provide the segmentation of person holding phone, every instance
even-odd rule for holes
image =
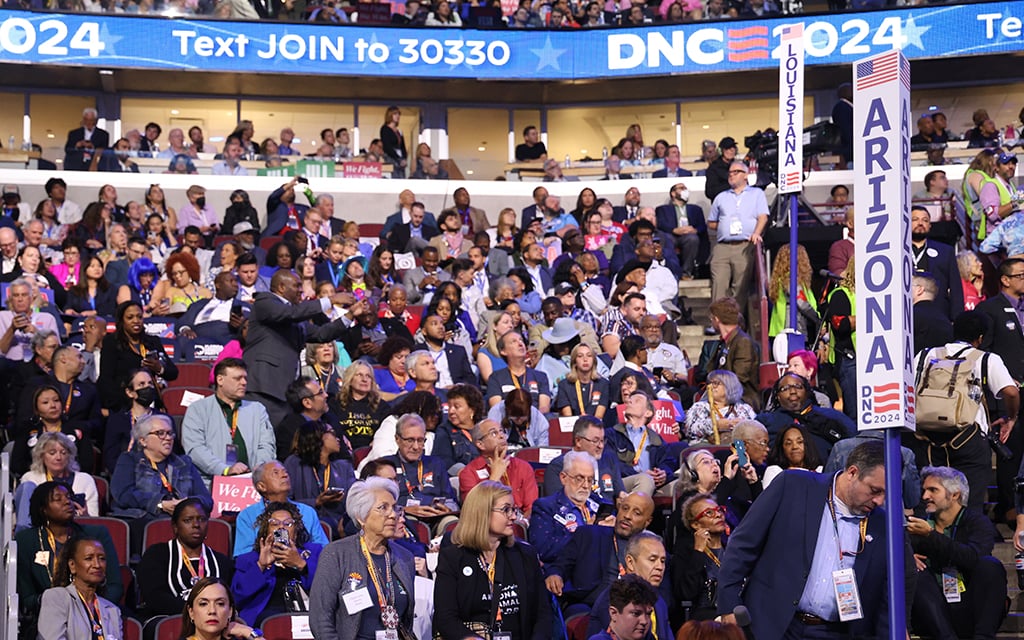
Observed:
[[[594,491],[598,469],[597,461],[589,453],[582,451],[570,451],[564,455],[560,479],[564,490],[555,494],[538,499],[535,503],[529,531],[529,539],[536,549],[542,562],[551,563],[558,557],[571,535],[582,525],[596,524],[604,526],[613,526],[615,521],[610,504],[602,501],[601,496]]]
[[[106,335],[102,343],[98,386],[103,407],[113,411],[128,407],[128,400],[123,393],[127,375],[135,369],[146,368],[156,377],[170,382],[177,378],[178,370],[172,359],[167,356],[159,338],[146,334],[144,329],[142,304],[133,300],[119,304],[115,312],[116,325],[114,332]]]
[[[329,423],[319,419],[307,421],[297,428],[295,439],[295,452],[284,459],[284,465],[292,481],[291,498],[315,508],[320,520],[331,525],[332,531],[339,532],[344,513],[344,496],[356,478],[354,470],[350,462],[342,457],[349,453],[340,437]],[[321,408],[326,409],[326,393],[318,383],[307,379],[301,393],[313,403],[315,409]]]
[[[256,626],[270,616],[281,613],[307,612],[309,608],[309,595],[323,546],[312,541],[298,510],[292,503],[275,501],[268,504],[255,523],[257,530],[253,550],[237,557],[231,591],[236,595],[240,618],[250,625]]]

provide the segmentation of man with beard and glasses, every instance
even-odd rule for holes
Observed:
[[[960,282],[959,273],[954,250],[950,246],[927,238],[932,226],[930,215],[927,209],[921,206],[912,206],[911,211],[912,239],[912,255],[915,273],[928,273],[937,283],[936,303],[948,310],[950,319],[955,320],[958,315],[964,311],[963,287]]]

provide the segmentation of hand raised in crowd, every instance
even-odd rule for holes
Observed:
[[[307,566],[307,563],[293,542],[289,541],[287,546],[281,543],[272,541],[271,550],[274,562],[285,566],[286,567],[301,570]],[[272,538],[272,535],[267,538]]]
[[[703,553],[708,547],[708,543],[710,539],[710,531],[707,529],[697,529],[694,534],[694,547],[695,551]]]
[[[257,560],[257,564],[261,571],[266,571],[275,562],[273,546],[273,536],[272,533],[260,541],[260,547],[259,556]]]
[[[342,307],[353,307],[358,301],[352,293],[343,291],[341,292],[337,292],[331,296],[331,301],[332,305]]]
[[[490,479],[496,481],[501,481],[502,477],[506,472],[510,462],[507,453],[507,444],[504,444],[495,449],[493,456],[489,459],[490,475]]]
[[[910,515],[907,519],[906,529],[909,535],[925,536],[932,532],[933,530],[930,524],[925,520]]]

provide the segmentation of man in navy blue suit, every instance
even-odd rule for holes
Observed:
[[[596,524],[610,526],[613,521],[609,515],[608,522],[595,522],[602,497],[593,491],[597,474],[597,461],[588,453],[581,451],[570,451],[564,455],[564,465],[559,474],[563,489],[554,494],[538,499],[533,505],[529,538],[542,562],[550,563],[556,560],[574,532],[583,525]]]
[[[703,253],[707,258],[707,252],[701,249],[709,249],[709,242],[707,234],[707,227],[703,211],[699,205],[688,204],[689,192],[684,183],[677,183],[671,187],[669,203],[656,208],[656,228],[662,233],[670,235],[674,242],[674,246],[679,255],[682,279],[689,279],[693,277],[699,255]]]
[[[888,637],[887,580],[884,503],[885,493],[884,444],[874,440],[857,446],[850,454],[845,469],[832,476],[785,470],[757,499],[731,537],[719,574],[718,611],[726,622],[734,622],[733,609],[742,603],[749,610],[754,637],[791,639],[806,638]],[[845,597],[842,601],[845,621],[841,620],[836,586],[855,587],[859,596],[856,608]],[[905,574],[909,583],[916,578],[911,550],[906,550]]]
[[[678,145],[671,145],[668,150],[665,160],[665,167],[654,172],[652,176],[654,178],[673,177],[677,178],[682,177],[689,177],[693,175],[691,171],[680,167],[681,155]]]
[[[602,591],[620,576],[626,573],[625,554],[630,536],[648,527],[654,514],[654,501],[646,494],[636,492],[627,495],[619,501],[615,526],[611,528],[597,525],[584,526],[577,529],[557,559],[544,567],[546,578],[545,583],[549,591],[560,598],[566,608],[566,616],[579,612],[589,611]]]
[[[535,203],[524,208],[521,213],[521,222],[520,229],[526,229],[534,219],[539,219],[543,220],[544,214],[544,203],[549,194],[545,187],[539,186],[533,190],[532,196]]]
[[[292,178],[289,182],[276,189],[267,198],[267,224],[260,237],[264,238],[282,234],[289,230],[298,230],[302,228],[305,214],[310,206],[296,203],[295,189],[299,178]]]
[[[963,290],[954,251],[950,246],[940,242],[928,239],[928,235],[931,230],[930,214],[926,208],[917,205],[911,207],[912,254],[915,272],[926,272],[934,278],[937,286],[935,301],[942,308],[948,310],[948,317],[953,320],[964,311],[964,303]]]

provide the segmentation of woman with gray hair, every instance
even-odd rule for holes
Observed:
[[[178,503],[184,498],[195,497],[202,501],[208,512],[212,509],[212,497],[199,472],[188,456],[173,453],[175,437],[174,423],[167,415],[152,414],[137,421],[132,429],[132,442],[136,445],[120,456],[111,478],[112,514],[127,519],[132,534],[133,554],[141,551],[142,534],[146,524],[153,519],[170,516]]]
[[[743,385],[733,372],[725,370],[715,370],[708,373],[706,390],[700,401],[694,403],[686,415],[684,430],[686,437],[692,442],[708,442],[714,444],[728,444],[733,441],[732,430],[737,423],[743,420],[753,420],[757,412],[748,404],[743,401]]]
[[[32,460],[30,470],[21,476],[19,485],[15,495],[15,502],[18,508],[17,521],[22,529],[29,524],[28,498],[36,486],[48,481],[59,481],[71,487],[72,502],[77,516],[100,516],[98,493],[94,479],[88,474],[79,471],[79,466],[76,460],[77,448],[74,442],[61,432],[48,432],[40,434],[36,443],[32,450]]]
[[[346,507],[349,517],[360,526],[360,533],[329,544],[323,551],[310,593],[310,629],[318,640],[349,640],[379,637],[377,633],[390,632],[393,638],[408,637],[413,624],[415,601],[414,586],[415,566],[413,556],[400,546],[389,543],[396,536],[401,507],[397,507],[398,489],[394,481],[378,477],[372,477],[354,483],[349,490]]]

